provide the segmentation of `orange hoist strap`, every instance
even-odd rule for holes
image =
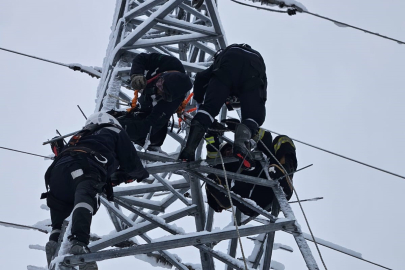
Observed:
[[[131,104],[131,108],[129,108],[128,107],[127,112],[131,112],[132,111],[136,108],[138,99],[138,96],[139,90],[135,90],[134,93],[134,98],[132,100]]]
[[[177,114],[182,114],[184,111],[186,107],[186,106],[189,102],[191,98],[192,96],[193,98],[193,93],[190,93],[190,94],[181,104],[176,111]]]

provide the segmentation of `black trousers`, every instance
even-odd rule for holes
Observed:
[[[50,208],[52,225],[52,232],[49,239],[54,241],[58,240],[63,221],[73,212],[72,221],[71,237],[88,245],[89,241],[90,235],[90,228],[92,217],[97,211],[99,206],[98,199],[98,193],[101,193],[105,184],[97,176],[97,168],[92,168],[92,177],[75,177],[80,174],[81,166],[75,161],[70,161],[65,163],[59,164],[54,167],[51,173],[49,185],[50,189],[47,200],[47,203]]]
[[[238,48],[233,48],[224,52],[218,67],[215,67],[213,76],[209,82],[202,105],[200,106],[199,111],[194,118],[207,128],[212,124],[214,118],[218,115],[221,108],[229,96],[239,96],[242,116],[242,123],[249,127],[253,135],[257,133],[258,127],[262,125],[265,119],[266,113],[265,103],[266,99],[266,85],[260,78],[264,77],[265,69],[258,56],[254,54]]]

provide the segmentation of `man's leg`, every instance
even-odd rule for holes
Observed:
[[[56,166],[52,171],[50,182],[50,191],[47,197],[47,204],[50,209],[51,220],[52,224],[52,230],[48,241],[45,246],[46,255],[48,267],[53,257],[54,256],[57,248],[57,244],[60,234],[63,222],[70,214],[73,208],[74,192],[74,188],[71,184],[71,177],[65,173],[67,167],[62,165],[63,166]]]
[[[215,76],[210,80],[208,87],[204,100],[197,113],[191,122],[190,130],[188,138],[185,147],[180,154],[179,157],[180,160],[191,161],[195,161],[195,151],[208,128],[213,123],[214,119],[219,113],[222,106],[225,102],[230,93],[230,87],[227,86]]]
[[[257,88],[249,91],[243,91],[240,96],[242,119],[242,123],[237,126],[235,133],[235,140],[233,152],[235,157],[239,158],[243,162],[243,166],[248,169],[253,169],[255,166],[255,162],[246,144],[250,144],[247,142],[258,132],[259,128],[263,123],[265,119],[266,111],[265,105],[265,101],[260,95],[261,88]]]
[[[93,214],[98,210],[97,193],[98,193],[97,187],[98,181],[91,179],[84,179],[77,184],[75,195],[75,199],[74,208],[72,212],[72,235],[70,236],[70,240],[72,244],[70,251],[70,253],[77,255],[78,254],[82,254],[90,252],[87,246],[89,244],[90,232],[90,227],[92,219]],[[98,269],[97,264],[94,262],[88,263],[79,266],[79,270],[93,270]]]

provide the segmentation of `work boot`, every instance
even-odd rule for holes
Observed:
[[[90,253],[90,251],[86,244],[75,239],[73,239],[72,241],[71,239],[72,246],[69,253],[74,254],[72,255],[77,255]],[[90,262],[86,263],[79,265],[79,270],[98,270],[98,266],[97,266],[96,262]]]
[[[181,152],[178,159],[184,161],[195,161],[195,152],[201,140],[204,136],[205,132],[206,131],[204,127],[199,121],[195,120],[192,120],[189,135],[185,147]]]
[[[55,241],[51,240],[47,242],[45,248],[47,262],[49,267],[51,260],[52,262],[52,257],[55,255],[57,248],[58,243]]]
[[[236,127],[235,134],[235,139],[233,149],[233,153],[234,157],[238,158],[242,164],[243,168],[247,170],[253,170],[255,167],[255,162],[253,157],[250,151],[250,149],[248,149],[246,145],[250,144],[249,140],[251,139],[251,132],[249,128],[245,125],[244,124],[240,124]]]

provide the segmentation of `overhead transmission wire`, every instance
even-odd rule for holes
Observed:
[[[268,4],[272,4],[277,5],[281,8],[282,8],[286,7],[291,9],[285,10],[279,10],[267,8],[262,7],[241,2],[240,2],[236,0],[229,0],[236,3],[242,5],[254,8],[271,12],[282,13],[286,13],[289,15],[295,15],[297,11],[298,12],[301,13],[305,13],[322,19],[330,21],[338,25],[352,28],[373,35],[386,39],[397,42],[399,44],[405,44],[405,42],[403,41],[386,36],[380,34],[375,32],[372,32],[368,30],[358,27],[342,22],[323,16],[307,11],[295,5],[288,5],[281,1],[267,1]],[[265,0],[260,2],[265,3]]]
[[[96,73],[95,72],[99,72],[93,68],[94,72],[92,72],[88,69],[84,68],[84,70],[81,65],[75,64],[66,64],[54,61],[39,57],[23,53],[4,48],[0,47],[0,50],[2,50],[13,53],[31,58],[50,63],[62,66],[67,67],[75,71],[79,71],[83,73],[85,73],[92,77],[101,78],[99,77],[101,76]]]
[[[328,153],[334,155],[351,161],[368,167],[378,170],[397,177],[405,179],[405,177],[401,175],[382,169],[365,163],[348,157],[344,156],[328,150],[318,147],[290,137],[292,140],[311,147]],[[265,129],[268,131],[275,134],[280,135],[282,134],[269,130]]]
[[[7,150],[21,153],[25,154],[30,155],[41,157],[48,159],[54,159],[54,157],[45,156],[31,153],[22,151],[9,148],[3,147],[0,146],[1,149],[3,149]]]

